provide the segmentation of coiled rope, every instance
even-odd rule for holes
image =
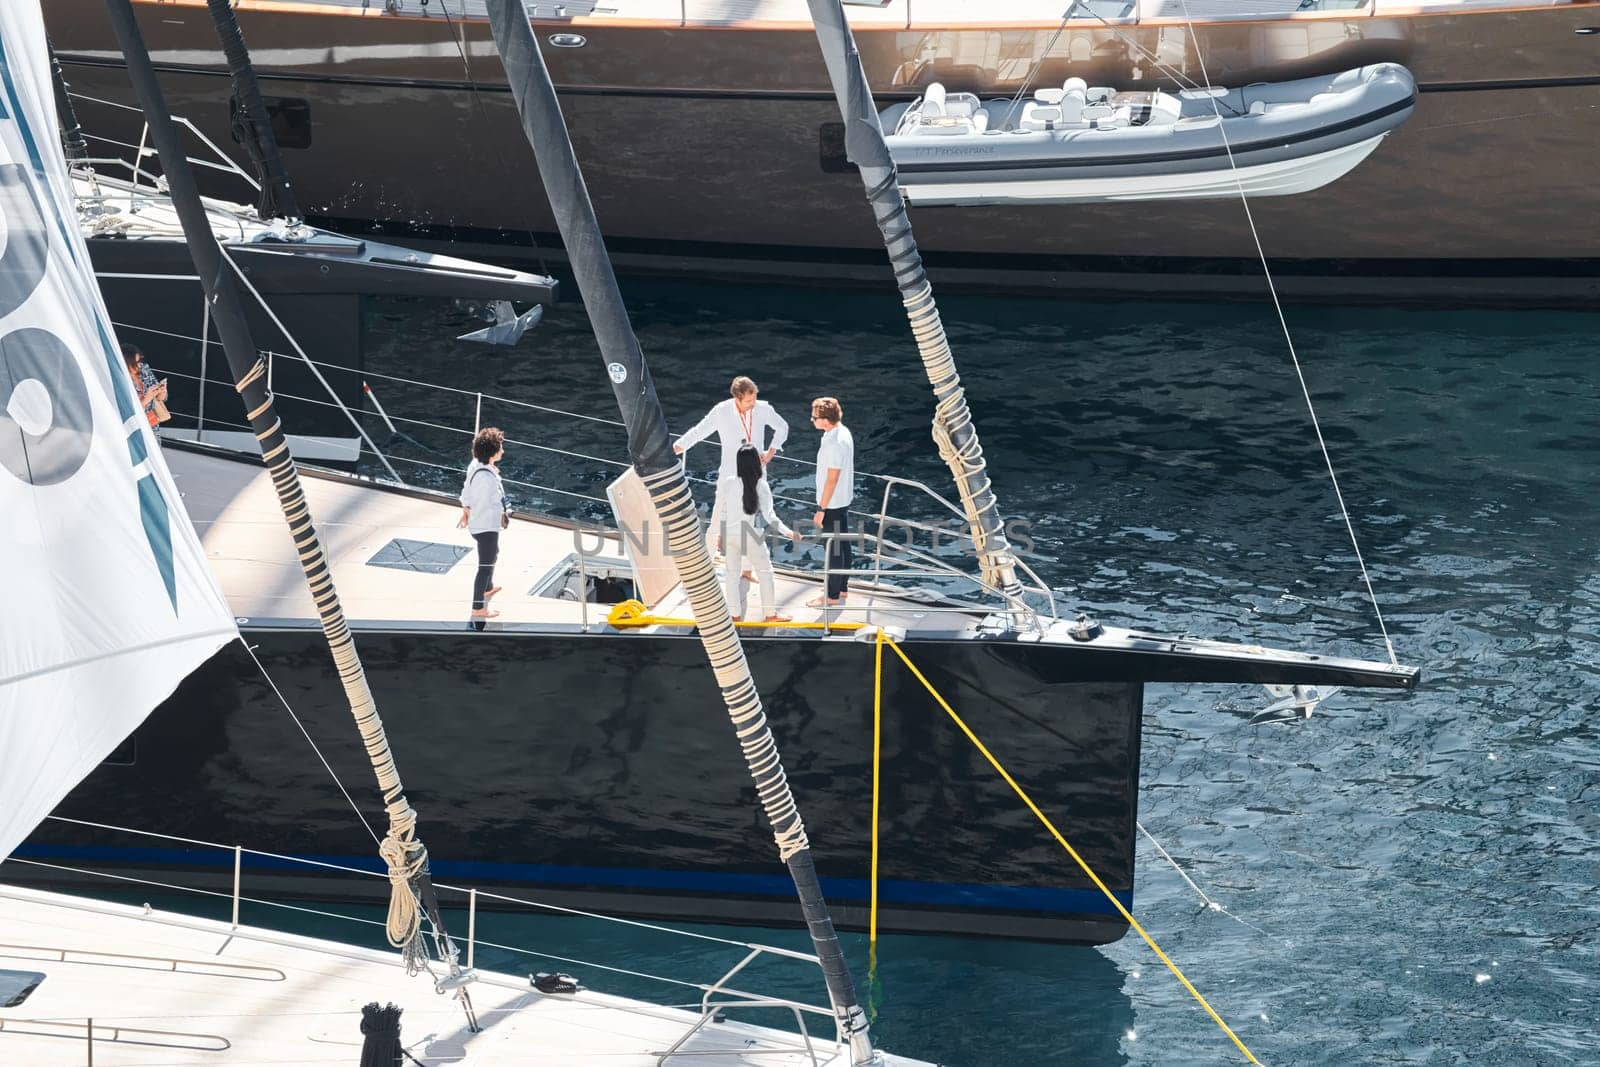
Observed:
[[[659,625],[693,627],[701,625],[697,618],[653,615],[641,601],[630,599],[615,604],[610,610],[606,622],[617,629],[640,628]],[[733,622],[735,629],[794,629],[799,630],[858,631],[867,625],[859,622],[788,621],[774,622],[754,620]]]
[[[333,660],[379,786],[389,818],[388,830],[378,849],[387,867],[392,892],[385,932],[391,945],[402,950],[409,974],[417,972],[427,960],[420,934],[420,910],[410,882],[426,868],[427,849],[415,836],[416,815],[408,803],[380,717],[334,586],[331,570],[313,524],[311,514],[269,391],[263,391],[263,400],[246,415],[252,426],[270,415],[271,423],[254,432],[285,518]],[[234,387],[241,396],[266,378],[265,362],[259,359]]]
[[[1022,588],[1013,551],[1008,543],[947,336],[918,249],[893,158],[890,154],[850,25],[838,0],[808,0],[808,6],[845,126],[846,154],[859,170],[867,201],[885,246],[920,357],[935,397],[934,433],[943,456],[950,467],[975,534],[975,547],[986,582],[1020,603]]]

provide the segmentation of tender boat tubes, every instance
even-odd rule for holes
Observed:
[[[1028,100],[1001,99],[982,102],[974,95],[930,84],[920,99],[883,110],[881,118],[906,197],[914,205],[963,205],[1102,202],[1230,197],[1287,195],[1314,190],[1350,172],[1413,112],[1417,90],[1411,72],[1396,63],[1381,63],[1330,75],[1230,89],[1216,87],[1130,92],[1086,85],[1082,78],[1068,78],[1061,87],[1041,89]]]

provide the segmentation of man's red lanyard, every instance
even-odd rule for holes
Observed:
[[[751,445],[755,445],[754,436],[754,406],[748,413],[736,410],[740,422],[746,439]]]

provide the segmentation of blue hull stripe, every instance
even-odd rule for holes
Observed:
[[[429,861],[433,875],[443,881],[522,882],[549,885],[581,885],[609,889],[636,889],[736,896],[789,897],[795,890],[787,876],[468,861]],[[1098,890],[879,880],[879,903],[993,911],[1010,910],[1111,917],[1117,913]],[[232,866],[231,855],[210,850],[28,844],[15,849],[18,858],[218,867]],[[857,878],[824,878],[821,885],[827,898],[858,903],[869,899],[869,881]],[[382,863],[373,857],[306,855],[306,859],[382,873]],[[245,854],[243,866],[261,869],[294,869],[314,874],[318,870],[287,860]],[[1118,891],[1117,900],[1132,910],[1132,891]]]

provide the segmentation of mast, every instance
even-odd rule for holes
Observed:
[[[48,46],[51,75],[58,116],[59,131],[64,153],[69,169],[88,160],[88,146],[72,102],[68,85],[53,46]]]
[[[348,627],[266,381],[265,366],[250,333],[233,276],[214,235],[158,83],[129,0],[106,0],[106,5],[126,61],[129,76],[146,117],[194,265],[204,288],[211,319],[221,335],[227,360],[286,519],[333,658],[380,787],[389,818],[388,830],[378,850],[388,867],[392,893],[387,927],[391,944],[403,950],[409,970],[421,969],[428,957],[421,941],[418,900],[431,922],[439,958],[448,964],[451,974],[438,987],[457,989],[471,1020],[471,1008],[462,985],[470,974],[457,968],[455,950],[443,926],[429,872],[427,849],[415,835],[416,815],[408,803],[382,723]]]
[[[847,158],[858,167],[869,203],[885,244],[916,343],[936,400],[932,435],[954,476],[986,580],[1020,605],[1022,588],[1017,577],[1015,556],[1006,536],[986,468],[986,463],[929,281],[925,274],[897,175],[853,36],[839,0],[807,0],[814,26],[844,122]]]
[[[644,355],[633,332],[569,136],[556,94],[521,0],[486,0],[490,25],[531,147],[627,429],[629,456],[657,508],[670,554],[690,600],[699,632],[782,857],[793,879],[842,1034],[848,1038],[854,1065],[876,1063],[865,1014],[859,1003],[819,883],[805,830],[728,608],[718,587],[681,462],[675,454]]]
[[[303,218],[282,158],[244,40],[229,0],[206,0],[230,69],[234,96],[230,103],[230,120],[234,137],[245,149],[255,168],[261,188],[257,209],[261,218],[283,217],[295,225]]]

